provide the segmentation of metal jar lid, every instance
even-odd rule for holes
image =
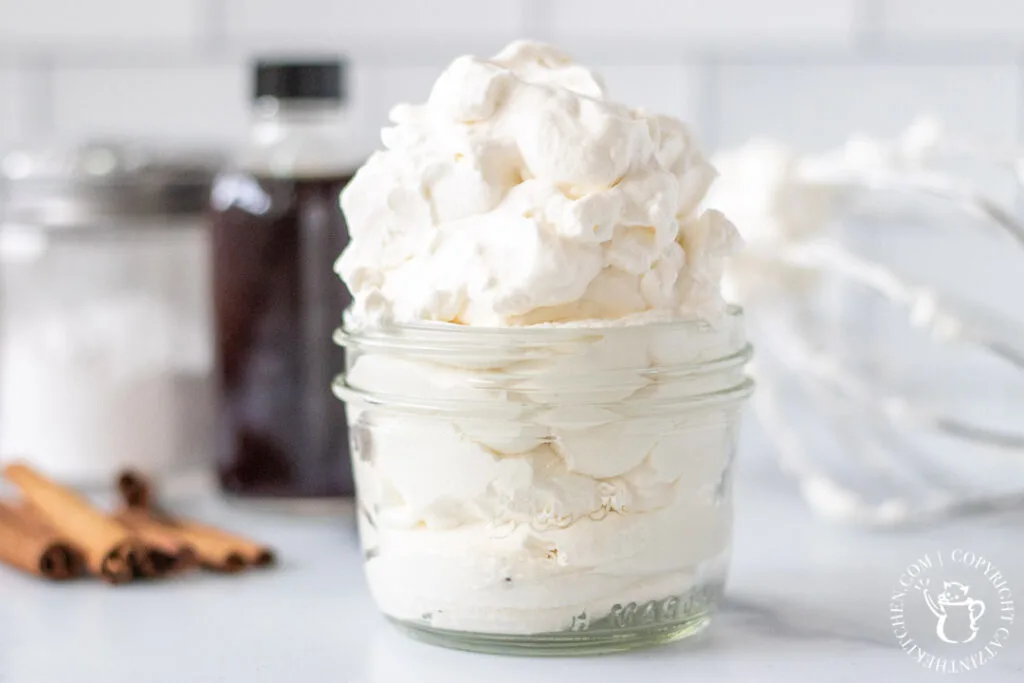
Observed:
[[[93,228],[108,229],[120,224],[131,225],[123,219],[199,214],[205,210],[213,177],[220,164],[220,158],[212,153],[170,153],[139,144],[94,142],[76,146],[12,150],[0,160],[1,208],[7,221],[36,225],[43,228]]]

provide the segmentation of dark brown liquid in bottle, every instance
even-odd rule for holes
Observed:
[[[348,241],[348,234],[338,196],[352,174],[311,178],[272,178],[230,173],[219,178],[213,189],[213,260],[218,363],[221,385],[218,444],[219,470],[223,490],[244,496],[280,498],[324,498],[351,494],[353,489],[344,406],[331,392],[332,377],[343,370],[343,351],[332,342],[332,336],[351,297],[332,269],[334,262]]]

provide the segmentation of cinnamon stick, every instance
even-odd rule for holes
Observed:
[[[270,550],[258,544],[230,533],[203,526],[189,520],[176,520],[169,526],[195,547],[203,566],[211,570],[229,573],[240,571],[249,566],[264,567],[274,562],[274,556]]]
[[[136,513],[147,517],[148,523],[164,531],[175,534],[186,541],[194,550],[202,566],[207,569],[223,573],[236,573],[242,571],[251,563],[236,543],[231,539],[226,540],[214,538],[208,535],[197,531],[190,523],[184,522],[167,523],[154,517],[145,511],[137,510]]]
[[[129,508],[118,513],[115,518],[137,536],[146,547],[149,561],[143,569],[143,574],[151,578],[159,578],[166,575],[182,573],[196,566],[200,560],[196,551],[190,543],[174,530],[159,524],[143,511]]]
[[[37,534],[54,533],[53,527],[33,508],[24,500],[15,502],[0,503],[0,506],[8,516],[16,518],[20,524],[27,528],[33,533]]]
[[[84,562],[81,551],[50,528],[26,517],[13,507],[0,503],[0,561],[33,575],[52,580],[65,580],[79,577],[84,571]]]
[[[49,480],[25,464],[15,463],[4,468],[4,476],[20,490],[24,497],[46,522],[62,535],[75,540],[83,551],[86,566],[90,572],[113,584],[125,583],[134,577],[136,569],[147,560],[140,542],[124,525],[102,513],[73,492]]]
[[[194,548],[201,564],[208,569],[230,573],[240,571],[246,567],[264,567],[276,563],[275,553],[269,547],[239,535],[190,520],[176,517],[163,510],[157,505],[152,487],[144,475],[127,469],[118,477],[118,488],[127,510],[164,530],[173,532]]]
[[[177,571],[177,556],[165,553],[161,547],[154,547],[133,530],[129,530],[138,538],[141,546],[131,559],[133,575],[134,578],[161,578],[166,575]],[[42,514],[27,502],[12,508],[25,520],[36,525],[49,526]]]
[[[149,510],[155,508],[155,502],[151,498],[151,488],[147,478],[136,470],[123,470],[118,477],[117,487],[125,506],[130,509],[137,508]]]

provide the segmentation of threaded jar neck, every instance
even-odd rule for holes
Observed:
[[[753,352],[745,337],[742,311],[734,307],[716,324],[693,320],[598,326],[568,325],[509,328],[474,328],[443,323],[389,326],[369,329],[341,328],[334,339],[347,350],[347,371],[335,380],[334,391],[342,400],[370,403],[399,410],[434,413],[503,411],[512,406],[537,410],[576,409],[583,424],[602,410],[629,411],[632,417],[738,402],[750,394],[753,384],[743,371]]]

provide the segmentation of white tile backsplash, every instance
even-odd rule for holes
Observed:
[[[611,98],[633,107],[642,107],[651,112],[679,117],[690,124],[699,137],[703,139],[706,129],[703,84],[699,67],[687,64],[667,65],[611,65],[595,64],[593,68],[602,75]]]
[[[22,47],[29,48],[45,47],[59,49],[91,47],[106,49],[119,45],[157,47],[194,41],[202,35],[206,13],[206,0],[0,0],[0,48],[7,49]]]
[[[694,120],[700,113],[700,80],[695,67],[687,64],[653,65],[618,65],[596,64],[592,67],[602,75],[611,98],[633,107],[643,107],[651,112],[676,116],[688,120]]]
[[[942,119],[950,130],[969,135],[977,135],[995,145],[1013,144],[1016,139],[1019,116],[1018,72],[1013,64],[983,65],[908,65],[896,63],[831,64],[722,65],[716,85],[716,142],[732,146],[756,135],[776,136],[808,150],[825,149],[839,144],[853,131],[890,136],[897,135],[920,114],[932,114]]]
[[[390,125],[387,114],[393,106],[400,103],[422,103],[427,99],[434,81],[444,68],[443,63],[432,65],[403,67],[371,66],[354,68],[352,75],[352,90],[351,115],[357,138],[355,144],[360,156],[364,156],[381,147],[380,128]]]
[[[261,41],[269,37],[279,37],[295,39],[345,39],[390,41],[416,37],[440,38],[464,35],[497,34],[517,34],[522,18],[522,11],[518,1],[482,2],[478,0],[286,0],[224,0],[227,36],[236,41],[252,40]]]
[[[894,136],[922,112],[940,116],[953,131],[983,139],[998,149],[1011,149],[1021,143],[1021,85],[1024,80],[1024,0],[631,0],[627,3],[607,0],[0,0],[0,148],[39,133],[71,138],[136,136],[174,142],[235,146],[246,134],[250,74],[247,66],[250,56],[334,52],[351,56],[350,101],[354,151],[361,157],[380,147],[379,134],[394,103],[424,101],[443,66],[458,54],[490,55],[515,37],[536,37],[554,42],[603,74],[614,99],[687,119],[708,152],[761,135],[777,136],[807,150],[835,147],[854,130]],[[954,240],[913,237],[866,238],[864,247],[912,273],[915,267],[957,263],[955,273],[977,284],[978,291],[1024,316],[1017,287],[1000,286],[1005,272]],[[1005,183],[991,183],[1002,200],[1015,195]]]
[[[804,150],[827,150],[842,144],[853,130],[889,138],[900,134],[919,114],[932,114],[940,118],[951,132],[988,141],[997,149],[1007,149],[1016,144],[1020,114],[1019,78],[1014,64],[972,65],[839,64],[723,66],[718,73],[716,110],[719,114],[715,136],[722,146],[738,145],[753,136],[764,135],[781,138]],[[942,235],[922,229],[910,232],[901,220],[880,221],[889,230],[876,230],[856,241],[858,254],[884,261],[904,278],[915,272],[945,273],[945,277],[910,282],[947,289],[959,281],[991,285],[993,272],[990,261],[969,257],[978,239],[970,234],[962,213],[953,211],[950,205],[933,206],[936,216],[954,216],[961,228]],[[1017,193],[1007,174],[988,171],[969,178],[1011,208]],[[991,305],[1003,305],[1008,298],[1018,300],[1017,288],[989,290]],[[876,307],[858,311],[858,324],[879,325],[882,309]],[[977,294],[979,287],[963,287],[963,294]],[[1019,302],[1003,310],[1022,311]]]
[[[703,99],[697,69],[691,65],[597,65],[593,67],[601,74],[612,97],[631,106],[643,107],[654,112],[674,115],[694,123],[694,128],[700,131]],[[422,103],[428,98],[432,85],[446,65],[439,62],[429,65],[402,67],[380,66],[355,69],[352,78],[352,114],[354,125],[366,132],[358,143],[369,151],[380,147],[379,129],[389,124],[387,113],[397,103]],[[656,88],[651,87],[652,83],[658,83]]]
[[[749,47],[751,43],[796,45],[847,42],[851,40],[856,29],[856,0],[776,0],[770,1],[742,0],[631,0],[626,4],[608,1],[596,2],[592,0],[550,0],[547,11],[554,35],[576,36],[583,35],[589,38],[651,38]]]
[[[122,134],[229,143],[241,138],[248,98],[247,59],[254,55],[334,51],[351,55],[352,115],[360,147],[375,149],[390,106],[401,101],[423,101],[440,70],[454,55],[469,52],[489,56],[508,40],[527,32],[567,46],[570,52],[602,71],[614,96],[632,105],[678,115],[690,121],[706,145],[733,144],[752,134],[777,134],[807,148],[835,144],[854,127],[893,133],[922,110],[945,116],[951,127],[1003,144],[1018,140],[1021,65],[1024,53],[1024,0],[633,0],[627,4],[605,0],[175,0],[0,0],[0,134],[0,140],[16,138],[28,129],[77,136]],[[1001,57],[983,56],[972,47],[1002,44]],[[26,86],[22,64],[35,65],[31,87]]]
[[[30,94],[29,89],[30,85],[27,81],[27,73],[21,69],[0,67],[0,91],[6,95],[0,99],[0,150],[16,143],[20,137],[28,133],[27,109]]]
[[[1024,39],[1024,3],[1019,0],[885,0],[880,13],[881,27],[887,36],[898,38],[941,41],[974,41],[986,39]]]
[[[91,135],[108,136],[135,136],[179,142],[223,144],[237,144],[246,134],[249,89],[245,67],[240,64],[209,66],[140,66],[79,68],[59,66],[54,73],[53,97],[54,125],[57,134],[68,138]]]

